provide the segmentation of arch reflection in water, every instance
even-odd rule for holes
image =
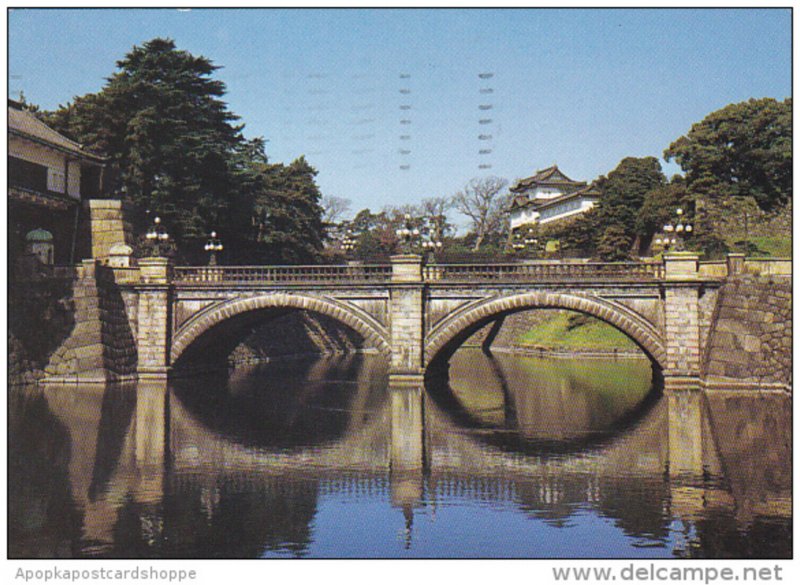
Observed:
[[[792,407],[787,397],[708,395],[698,392],[668,393],[640,412],[633,399],[616,403],[601,388],[595,398],[574,372],[554,386],[573,411],[560,414],[554,399],[527,401],[508,373],[527,372],[525,361],[508,358],[502,363],[509,395],[516,396],[514,420],[503,411],[501,383],[477,362],[469,372],[485,386],[484,403],[468,396],[455,363],[451,371],[461,405],[473,418],[460,419],[458,410],[418,389],[386,389],[381,367],[334,360],[328,365],[296,362],[292,376],[288,366],[237,372],[224,386],[168,388],[164,385],[122,389],[57,388],[21,392],[10,401],[10,556],[197,557],[324,556],[634,557],[641,556],[791,556],[791,475],[788,433]],[[240,417],[250,395],[281,387],[288,393],[316,384],[318,389],[299,396],[248,403],[279,410],[286,416]],[[311,430],[306,440],[282,439],[278,433],[236,429],[235,419],[245,426],[263,421],[293,436],[292,425]],[[316,431],[308,419],[331,417],[336,421]],[[538,424],[539,412],[563,421]],[[516,434],[527,438],[519,442],[499,440]],[[333,388],[348,379],[350,391]]]
[[[173,381],[172,386],[182,405],[202,426],[234,441],[257,447],[288,449],[322,445],[343,440],[369,421],[371,413],[379,409],[385,397],[386,366],[379,360],[356,354],[326,358],[287,359],[251,366],[240,366],[229,375]]]
[[[657,399],[661,389],[654,380],[651,364],[648,359],[582,360],[532,357],[485,353],[474,349],[462,349],[451,357],[448,378],[433,379],[428,386],[433,398],[462,425],[480,431],[483,438],[509,447],[550,448],[559,451],[580,449],[607,436],[621,432],[646,414]]]

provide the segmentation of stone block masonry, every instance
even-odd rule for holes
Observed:
[[[90,222],[91,244],[91,257],[103,261],[108,260],[112,246],[120,244],[131,245],[133,241],[131,225],[124,218],[123,201],[110,199],[106,200],[94,199],[87,202]]]
[[[768,384],[780,385],[790,388],[792,383],[792,297],[791,280],[787,278],[770,278],[742,275],[728,280],[720,290],[716,313],[713,319],[703,366],[705,377],[709,383],[738,382],[763,385]]]
[[[700,327],[698,309],[698,289],[694,286],[672,286],[665,291],[665,336],[667,340],[667,353],[666,366],[664,374],[668,376],[699,377],[700,371]]]
[[[389,312],[390,316],[391,358],[390,376],[415,378],[422,375],[424,358],[423,354],[424,326],[424,299],[422,279],[422,259],[416,254],[392,256],[392,281],[394,285],[390,292]]]
[[[390,302],[392,358],[391,364],[393,372],[401,374],[421,374],[423,363],[422,349],[423,345],[423,291],[421,287],[394,288],[391,292],[391,304]]]
[[[226,268],[219,269],[220,278],[210,281],[193,278],[191,267],[172,268],[168,258],[141,258],[137,267],[108,267],[95,260],[83,262],[75,292],[76,326],[49,364],[48,374],[54,378],[109,380],[134,374],[142,378],[164,378],[190,344],[219,325],[223,337],[245,329],[263,315],[295,310],[315,311],[354,329],[371,347],[390,356],[389,381],[395,385],[419,385],[427,367],[448,355],[471,329],[497,317],[533,308],[576,310],[612,324],[636,341],[660,368],[666,385],[691,387],[740,381],[766,386],[791,385],[791,290],[787,279],[756,277],[734,271],[727,280],[702,276],[695,254],[667,255],[663,274],[622,274],[619,281],[609,279],[609,274],[588,273],[579,281],[572,272],[564,283],[555,274],[509,274],[508,266],[472,268],[465,281],[459,271],[423,271],[419,255],[393,256],[391,266],[369,272],[348,274],[345,282],[338,280],[343,271],[330,267],[286,275],[272,266],[268,277],[230,268],[230,281],[223,280]],[[426,329],[432,303],[438,303],[439,320]],[[214,333],[204,339],[213,345]],[[364,306],[377,307],[372,315]],[[366,298],[370,304],[355,304]]]
[[[111,270],[96,264],[94,260],[85,260],[80,267],[74,290],[75,325],[69,336],[51,357],[45,369],[45,382],[103,382],[127,379],[135,374],[137,353],[124,302],[114,281]]]
[[[169,295],[170,264],[166,258],[144,258],[139,261],[141,280],[138,290],[137,323],[138,374],[139,378],[163,377],[169,369],[169,351],[171,339],[169,326],[171,305]]]
[[[52,355],[63,343],[74,327],[74,310],[73,291],[75,280],[74,271],[70,270],[58,275],[46,275],[40,278],[17,279],[10,275],[8,286],[8,366],[7,379],[10,384],[23,384],[32,383],[44,376],[44,369]]]

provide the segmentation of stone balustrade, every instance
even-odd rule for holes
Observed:
[[[255,266],[179,266],[174,269],[173,282],[180,285],[258,284],[273,283],[277,284],[294,283],[307,284],[324,283],[362,283],[410,282],[449,283],[482,281],[501,282],[568,281],[593,280],[656,280],[664,278],[664,265],[660,263],[632,262],[602,263],[598,262],[576,263],[549,262],[525,264],[437,264],[421,265],[417,256],[393,256],[392,264],[378,265]]]
[[[510,282],[596,280],[650,280],[664,278],[664,266],[660,263],[634,262],[567,262],[551,261],[532,263],[479,264],[432,264],[425,267],[424,274],[426,282],[445,282],[506,281]]]
[[[217,285],[221,283],[231,284],[296,283],[307,284],[311,283],[360,282],[387,282],[391,279],[392,269],[390,265],[313,265],[309,266],[179,266],[175,268],[173,282],[180,284],[202,285],[206,284]]]

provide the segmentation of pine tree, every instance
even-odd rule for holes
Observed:
[[[179,243],[194,238],[201,238],[226,218],[231,205],[230,195],[234,191],[235,181],[229,165],[233,152],[242,143],[241,126],[233,123],[238,119],[221,99],[225,92],[225,84],[210,77],[218,69],[210,60],[176,49],[173,40],[157,38],[134,48],[125,58],[117,63],[118,68],[100,93],[83,96],[48,116],[47,122],[90,148],[108,153],[119,167],[119,191],[136,207],[136,228],[144,229],[147,221],[146,210],[159,214]]]
[[[156,38],[135,48],[117,63],[118,70],[99,93],[75,98],[72,103],[41,115],[53,127],[89,148],[111,156],[117,173],[116,193],[133,204],[135,230],[142,234],[157,213],[175,240],[183,260],[203,261],[202,244],[213,229],[226,242],[225,260],[240,263],[273,262],[312,262],[318,259],[324,237],[319,190],[315,182],[316,171],[302,157],[289,165],[268,163],[263,138],[244,139],[238,117],[229,111],[224,100],[225,84],[211,77],[218,68],[209,59],[178,50],[172,40]]]

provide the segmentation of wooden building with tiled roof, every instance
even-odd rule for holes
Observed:
[[[83,201],[92,198],[103,197],[107,158],[89,151],[51,128],[17,102],[8,100],[8,162],[7,193],[9,257],[13,260],[25,254],[28,234],[45,231],[52,234],[53,252],[51,261],[57,264],[77,262],[78,246],[78,232]]]
[[[524,225],[529,226],[548,223],[572,217],[589,210],[596,204],[601,195],[598,189],[593,185],[571,179],[559,169],[557,164],[537,172],[530,177],[518,180],[510,189],[513,196],[509,211],[512,230]]]

